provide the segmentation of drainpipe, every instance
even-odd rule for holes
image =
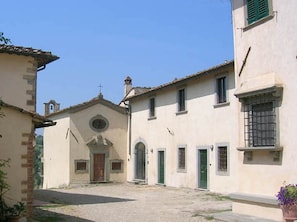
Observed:
[[[129,127],[128,132],[129,130],[128,135],[128,142],[129,154],[131,157],[131,130],[132,116],[131,105],[126,103],[124,100],[124,104],[127,106],[128,106],[129,123]]]

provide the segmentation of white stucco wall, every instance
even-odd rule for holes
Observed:
[[[245,27],[245,10],[243,7],[243,1],[233,1],[233,15],[235,50],[235,71],[237,74],[237,89],[254,89],[272,84],[281,84],[283,87],[283,95],[279,115],[280,144],[283,148],[281,164],[270,165],[265,163],[265,159],[262,164],[243,164],[243,152],[239,161],[240,166],[239,191],[249,193],[264,194],[274,196],[285,180],[288,183],[296,183],[296,177],[293,169],[297,167],[297,164],[293,157],[297,155],[296,142],[294,139],[297,128],[296,124],[291,124],[297,110],[297,101],[295,97],[297,93],[296,85],[297,79],[297,62],[296,58],[297,44],[296,46],[297,33],[295,28],[297,24],[296,9],[297,11],[297,2],[293,0],[280,1],[276,0],[272,1],[274,16],[273,18],[261,24],[256,25],[245,30],[241,29]],[[240,78],[238,75],[249,46],[251,50]],[[243,122],[240,126],[241,137],[239,146],[243,146]],[[262,155],[268,155],[259,153],[258,158]],[[267,184],[265,187],[260,184]],[[246,180],[247,176],[250,180]]]
[[[155,185],[158,181],[158,159],[157,152],[160,148],[165,150],[165,183],[167,186],[198,188],[198,147],[207,147],[209,158],[208,168],[209,172],[208,181],[208,189],[212,191],[221,192],[231,192],[230,184],[234,184],[237,172],[236,165],[237,152],[234,152],[237,142],[237,119],[236,115],[237,107],[236,99],[233,95],[235,87],[234,82],[234,76],[233,71],[228,71],[228,94],[230,105],[219,107],[214,107],[216,99],[215,90],[216,75],[212,75],[195,81],[190,81],[185,84],[187,97],[186,106],[187,114],[176,115],[177,108],[176,97],[176,88],[173,87],[169,90],[163,90],[154,94],[156,105],[156,119],[148,120],[149,114],[148,105],[149,101],[149,97],[144,97],[131,102],[132,108],[132,147],[130,159],[128,163],[128,180],[131,181],[135,178],[134,172],[135,158],[134,153],[136,144],[141,141],[146,145],[148,162],[147,169],[147,182]],[[216,143],[228,143],[229,147],[230,169],[229,176],[221,176],[216,174],[217,165],[216,156]],[[177,172],[177,151],[179,145],[186,145],[186,162],[187,168],[185,173]],[[219,74],[226,74],[227,72],[217,73]],[[215,148],[211,151],[210,146]]]
[[[280,145],[283,149],[279,163],[272,161],[273,155],[267,151],[258,151],[253,153],[253,160],[249,163],[244,163],[243,152],[240,152],[238,162],[238,192],[253,196],[262,195],[276,199],[276,195],[283,183],[296,183],[296,174],[294,170],[297,166],[295,159],[297,153],[295,135],[297,131],[297,127],[293,120],[297,109],[297,102],[296,98],[297,90],[296,86],[297,78],[297,46],[296,42],[297,36],[296,28],[297,22],[296,12],[297,8],[297,1],[293,0],[272,0],[271,19],[246,27],[245,20],[245,9],[243,4],[244,0],[233,0],[233,18],[235,61],[235,69],[237,90],[254,90],[276,84],[282,85],[283,91],[281,105],[278,110],[279,132]],[[233,211],[278,220],[282,220],[281,211],[276,206],[268,208],[261,208],[257,205],[235,202],[233,206]],[[243,115],[239,111],[240,123],[240,138],[238,146],[244,147],[243,131]],[[246,64],[242,72],[240,78],[238,75],[249,46],[251,49]]]
[[[69,131],[69,124],[70,120],[69,117],[63,115],[55,117],[53,120],[58,123],[54,126],[44,128],[44,155],[43,153],[44,161],[44,175],[43,188],[54,188],[68,186],[70,183],[70,168],[69,164],[70,156],[69,143],[71,135]]]

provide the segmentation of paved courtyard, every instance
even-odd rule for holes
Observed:
[[[39,190],[35,190],[35,196],[34,221],[76,221],[87,222],[91,221],[102,222],[111,222],[115,221],[128,222],[138,221],[147,222],[164,222],[168,221],[172,222],[195,221],[203,222],[208,221],[216,222],[223,221],[260,221],[257,219],[249,218],[245,220],[245,218],[232,215],[231,210],[231,201],[225,196],[204,191],[181,188],[171,188],[159,186],[153,186],[129,184],[120,184],[111,183],[107,184],[90,185],[63,189]]]

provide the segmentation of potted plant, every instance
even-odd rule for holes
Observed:
[[[20,217],[21,219],[22,214],[25,210],[25,206],[23,202],[19,202],[15,204],[11,207],[8,207],[6,210],[6,219],[10,222],[14,222],[19,221]]]
[[[279,192],[278,191],[277,197],[279,204],[283,212],[283,215],[284,219],[289,220],[287,221],[297,219],[297,184],[289,184],[287,185],[281,186]]]

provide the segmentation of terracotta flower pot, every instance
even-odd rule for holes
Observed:
[[[282,205],[281,207],[283,214],[284,220],[285,218],[287,222],[288,221],[292,220],[292,221],[297,219],[297,204],[292,204],[294,205]]]

